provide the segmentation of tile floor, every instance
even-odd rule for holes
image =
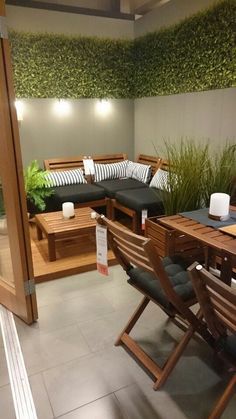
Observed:
[[[214,358],[210,349],[204,343],[192,340],[181,360],[161,391],[156,392],[152,391],[152,381],[146,374],[122,348],[113,346],[115,338],[121,330],[140,299],[140,294],[125,282],[125,276],[119,266],[111,268],[109,278],[100,276],[96,271],[37,285],[37,295],[39,310],[39,321],[30,327],[26,326],[17,318],[16,322],[35,403],[39,419],[59,418],[64,419],[200,419],[206,418],[216,398],[223,389],[227,377],[223,377],[218,363]],[[150,304],[134,330],[134,335],[153,356],[163,359],[180,334],[174,325],[167,324],[166,317],[156,306]],[[15,419],[2,341],[0,337],[0,419]],[[234,398],[223,416],[224,419],[235,419],[236,397]],[[157,341],[161,343],[157,349],[155,345]]]

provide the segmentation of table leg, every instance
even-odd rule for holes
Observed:
[[[43,237],[42,232],[42,231],[38,225],[36,223],[37,234],[37,238],[39,241],[42,240]]]
[[[50,235],[48,237],[48,247],[49,261],[54,261],[56,260],[56,256],[55,241],[54,236]]]

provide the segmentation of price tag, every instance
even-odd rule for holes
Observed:
[[[96,228],[96,237],[97,257],[97,268],[98,272],[102,274],[107,276],[108,274],[108,267],[107,246],[107,229],[105,226],[97,225]]]
[[[148,215],[148,211],[149,210],[146,209],[142,210],[142,219],[141,224],[142,230],[145,230],[145,221]]]
[[[92,158],[84,158],[83,161],[85,173],[85,175],[94,175],[95,173],[95,171],[94,162]]]

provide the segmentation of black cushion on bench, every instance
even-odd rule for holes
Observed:
[[[54,211],[61,210],[63,202],[73,202],[74,204],[78,203],[82,203],[99,200],[105,198],[105,191],[97,186],[90,184],[73,184],[75,185],[70,185],[55,187],[53,189],[55,193],[50,198],[50,202],[47,203],[52,207]],[[47,210],[51,210],[47,204]]]
[[[134,189],[141,188],[147,188],[147,184],[146,184],[135,179],[128,178],[126,179],[120,179],[106,180],[99,182],[95,183],[95,185],[99,186],[103,188],[104,188],[106,195],[107,196],[111,198],[115,198],[116,192],[118,191]]]
[[[123,205],[140,213],[143,209],[147,209],[149,211],[149,215],[163,214],[164,212],[163,206],[161,198],[161,191],[151,188],[146,186],[146,188],[138,189],[134,189],[127,191],[120,191],[116,193],[115,197],[118,202]]]
[[[165,270],[176,293],[185,301],[186,301],[195,297],[193,287],[184,263],[181,259],[177,258],[173,258],[165,257],[162,262]],[[135,286],[149,296],[159,303],[167,309],[171,307],[171,306],[164,293],[158,279],[152,274],[142,270],[138,268],[133,268],[129,270],[128,275],[129,277],[128,282],[131,285]]]

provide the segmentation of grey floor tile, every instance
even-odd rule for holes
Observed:
[[[53,409],[56,416],[62,415],[71,410],[75,409],[111,393],[136,381],[139,374],[143,374],[133,361],[126,355],[124,351],[119,348],[114,348],[94,354],[93,356],[88,356],[49,370],[43,373],[46,386]]]
[[[53,419],[53,413],[49,401],[43,381],[42,376],[39,374],[30,378],[30,384],[33,398],[38,418],[39,419]],[[2,419],[15,419],[15,413],[12,396],[10,385],[0,388],[0,414]]]
[[[32,375],[33,374],[47,369],[85,355],[91,352],[91,351],[80,331],[77,325],[72,325],[51,332],[34,334],[33,339],[31,338],[25,339],[21,341],[22,350],[25,361],[28,374]]]
[[[79,321],[92,320],[105,315],[114,311],[113,307],[105,297],[99,292],[91,292],[85,297],[81,297],[75,298],[58,303],[45,306],[39,308],[39,320],[33,327],[39,329],[44,332],[46,332],[58,329],[64,326],[72,325]]]
[[[60,416],[60,419],[126,419],[126,417],[121,411],[119,405],[115,396],[113,394],[108,396],[104,397],[86,405],[72,412],[62,416]]]
[[[115,394],[119,402],[122,412],[126,415],[128,419],[173,419],[171,418],[180,419],[188,419],[178,406],[167,393],[161,391],[155,392],[153,390],[147,394],[144,390],[142,385],[138,384],[134,384],[118,391]]]

